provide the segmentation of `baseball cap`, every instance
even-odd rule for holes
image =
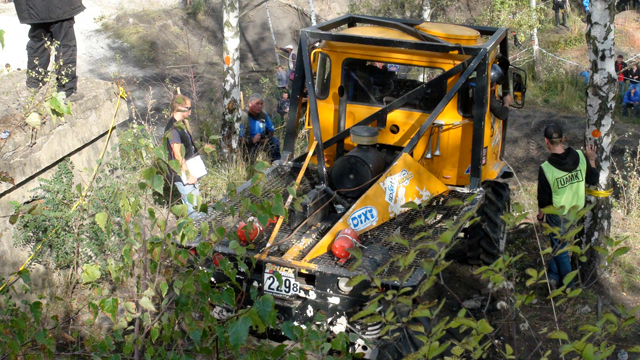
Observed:
[[[557,139],[562,139],[563,137],[563,133],[562,129],[559,125],[555,124],[550,124],[545,128],[544,133],[544,137],[550,140]]]
[[[293,49],[293,46],[292,45],[289,45],[285,46],[285,49]]]

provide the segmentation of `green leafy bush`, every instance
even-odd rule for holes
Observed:
[[[77,195],[72,191],[71,166],[62,165],[53,180],[45,185],[52,195],[43,203],[54,207],[41,215],[37,231],[57,225],[119,245],[112,253],[96,254],[97,258],[84,264],[76,281],[83,285],[79,288],[69,287],[77,299],[73,304],[84,320],[74,322],[75,314],[60,316],[55,307],[70,302],[68,298],[39,295],[31,288],[29,270],[18,272],[23,287],[12,284],[0,297],[0,353],[10,358],[63,358],[69,354],[98,359],[192,359],[203,357],[218,359],[308,359],[310,354],[328,360],[359,357],[350,351],[352,344],[362,338],[356,330],[331,334],[326,315],[318,311],[311,323],[300,324],[278,320],[274,298],[253,286],[244,287],[237,275],[254,272],[258,260],[246,252],[254,245],[241,246],[235,229],[222,226],[213,229],[206,221],[197,226],[186,215],[186,205],[172,200],[167,207],[154,200],[155,194],[163,195],[166,167],[178,167],[175,161],[167,163],[164,145],[155,143],[138,126],[121,135],[120,153],[123,158],[104,167],[114,183],[104,179],[95,183],[93,194],[82,217],[64,218]],[[474,273],[488,283],[489,299],[499,311],[490,317],[483,311],[456,310],[452,316],[444,310],[445,298],[433,297],[434,290],[441,286],[456,298],[442,274],[452,263],[446,255],[462,242],[457,232],[476,215],[470,212],[460,218],[438,218],[427,209],[408,202],[404,207],[423,211],[413,226],[436,221],[447,228],[437,237],[433,232],[423,232],[409,239],[395,234],[386,240],[407,250],[394,256],[376,271],[355,276],[346,283],[349,287],[364,282],[369,285],[365,293],[371,300],[349,320],[381,324],[382,338],[376,341],[364,340],[367,345],[391,351],[411,333],[414,347],[400,355],[407,359],[515,358],[517,349],[509,336],[515,318],[524,318],[520,309],[536,299],[535,286],[546,286],[545,267],[517,272],[522,255],[505,254],[491,265],[477,268]],[[578,335],[561,329],[544,329],[538,343],[550,350],[540,356],[545,359],[572,353],[583,359],[602,358],[611,355],[617,347],[609,338],[634,323],[636,309],[619,313],[620,320],[608,312],[594,324],[584,322]],[[238,193],[233,185],[228,186],[227,196],[240,202],[237,208],[223,200],[209,206],[199,197],[190,199],[200,211],[216,210],[219,216],[248,221],[253,215],[263,224],[275,216],[287,216],[281,189],[266,190],[265,163],[257,163],[249,192],[264,199],[255,201]],[[589,247],[582,248],[572,239],[582,228],[578,220],[589,210],[570,209],[567,217],[571,224],[562,239],[570,243],[568,247],[582,262]],[[406,285],[417,269],[398,275],[386,271],[392,268],[408,269],[420,249],[429,249],[431,256],[420,261],[419,267],[425,274],[424,281],[415,287]],[[547,296],[558,304],[570,303],[581,295],[581,288],[567,288],[570,278],[577,278],[578,271],[573,271],[559,288]],[[602,247],[594,248],[610,264],[630,250],[619,241],[606,238]],[[513,229],[529,215],[523,206],[517,203],[501,219]],[[236,256],[212,262],[214,246],[226,237]],[[277,330],[290,342],[284,345],[260,339]],[[362,264],[364,249],[356,247],[349,250],[355,258],[352,270]],[[470,194],[463,200],[449,202],[443,206],[468,206],[477,195]],[[182,246],[195,240],[198,235],[202,240],[193,253]],[[211,281],[213,271],[226,275],[227,281]],[[83,329],[105,323],[101,331],[88,332]],[[545,248],[539,255],[550,256],[553,249]],[[516,288],[515,276],[526,283]],[[252,307],[243,306],[245,299],[252,299]],[[545,233],[558,231],[545,225]],[[391,288],[383,283],[395,282],[398,286]],[[549,208],[546,213],[557,213],[557,209]],[[640,347],[631,347],[628,351],[640,351]],[[556,347],[555,339],[564,341]]]
[[[37,196],[42,196],[27,212],[20,217],[17,223],[17,235],[14,245],[32,249],[41,241],[45,240],[43,251],[35,257],[37,262],[49,263],[50,267],[63,269],[86,262],[113,256],[118,259],[122,243],[109,237],[93,220],[94,215],[106,208],[115,213],[119,210],[118,201],[120,191],[114,183],[102,183],[105,179],[99,176],[93,199],[75,211],[70,213],[70,208],[80,199],[82,188],[81,184],[74,184],[73,165],[69,160],[60,162],[51,179],[40,179],[40,186],[33,191]],[[20,212],[20,205],[15,211]]]

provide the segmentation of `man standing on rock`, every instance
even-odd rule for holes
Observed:
[[[288,66],[289,78],[290,82],[292,82],[295,74],[296,63],[297,59],[297,55],[294,51],[294,47],[292,45],[288,45],[284,47],[286,48],[277,47],[277,49],[283,52],[287,55],[288,61]]]
[[[192,194],[194,203],[200,194],[197,179],[196,177],[189,173],[186,161],[198,155],[198,150],[195,146],[189,128],[188,121],[191,111],[191,102],[186,96],[178,94],[174,98],[171,103],[171,117],[165,129],[165,134],[167,141],[168,160],[178,160],[182,171],[180,175],[176,174],[169,165],[169,181],[173,183],[181,194],[183,203],[188,207],[188,216],[196,220],[205,216],[205,214],[194,210],[193,203],[188,201],[188,195]]]
[[[288,89],[289,73],[288,71],[284,70],[282,66],[278,64],[276,74],[277,86],[279,90],[280,94],[284,92]]]
[[[77,92],[77,77],[76,73],[77,55],[77,47],[74,29],[74,18],[85,9],[81,0],[15,0],[14,3],[20,23],[31,25],[27,47],[28,57],[27,88],[36,90],[43,86],[46,81],[50,58],[50,49],[56,42],[55,51],[55,60],[58,65],[57,72],[57,88],[59,92],[64,92],[70,101],[78,101],[84,96]]]
[[[597,184],[599,176],[595,168],[595,148],[594,144],[589,144],[585,152],[575,150],[570,147],[565,149],[563,145],[565,138],[561,127],[552,123],[545,128],[544,133],[546,147],[551,153],[547,161],[540,166],[538,181],[538,203],[539,211],[536,219],[541,223],[545,221],[559,232],[559,235],[552,232],[549,236],[554,255],[549,262],[547,274],[552,291],[562,285],[563,278],[572,271],[569,252],[557,253],[566,247],[566,243],[559,238],[568,230],[565,216],[571,207],[575,207],[579,210],[585,206],[585,194],[586,184],[593,185]],[[563,215],[545,214],[541,210],[549,206],[559,208],[563,207]],[[567,285],[573,287],[573,281]]]

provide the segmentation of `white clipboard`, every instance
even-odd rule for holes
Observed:
[[[192,175],[198,179],[204,176],[208,173],[205,165],[200,155],[195,156],[186,161],[186,164],[189,171],[190,175]],[[182,178],[186,180],[187,176],[183,171]]]

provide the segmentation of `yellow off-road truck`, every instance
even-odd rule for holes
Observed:
[[[489,109],[491,92],[514,97],[513,107],[524,107],[526,72],[509,65],[507,29],[346,15],[301,31],[291,97],[291,111],[286,123],[282,161],[266,171],[267,188],[284,190],[298,181],[297,197],[303,199],[298,210],[291,208],[287,221],[282,224],[263,223],[264,229],[254,240],[247,254],[254,259],[249,271],[238,271],[238,283],[275,296],[280,320],[303,324],[312,321],[317,311],[327,315],[329,328],[335,332],[353,331],[370,342],[359,341],[356,350],[365,353],[365,358],[397,358],[406,344],[384,352],[370,346],[380,334],[382,324],[349,323],[350,319],[369,298],[362,293],[372,285],[363,281],[354,287],[348,286],[348,279],[359,273],[373,273],[395,256],[408,252],[407,248],[389,240],[391,234],[410,239],[421,232],[437,238],[448,226],[473,211],[480,219],[463,230],[467,260],[474,264],[491,263],[504,251],[508,230],[500,217],[509,209],[510,193],[504,180],[513,174],[503,159],[507,122],[494,117]],[[412,272],[404,286],[419,285],[424,275],[419,262],[433,254],[433,250],[422,248],[406,269],[388,268],[387,277]],[[335,249],[336,238],[344,235],[355,246],[361,246],[362,263],[355,269],[349,267],[355,260]],[[252,193],[250,182],[237,189],[238,197],[227,202],[238,210],[246,202],[260,203],[264,200]],[[236,262],[234,233],[215,246],[218,253]],[[239,220],[222,213],[215,213],[208,219],[215,226],[237,227]],[[428,213],[436,214],[417,226],[412,226],[417,218]],[[505,75],[493,79],[498,85],[492,91],[492,67]],[[293,154],[305,140],[308,154]],[[224,281],[223,273],[214,273],[213,280]],[[393,288],[399,285],[390,280],[382,286]],[[245,296],[243,306],[251,306],[250,296]],[[309,136],[300,137],[304,126]],[[406,206],[411,202],[422,207]]]

